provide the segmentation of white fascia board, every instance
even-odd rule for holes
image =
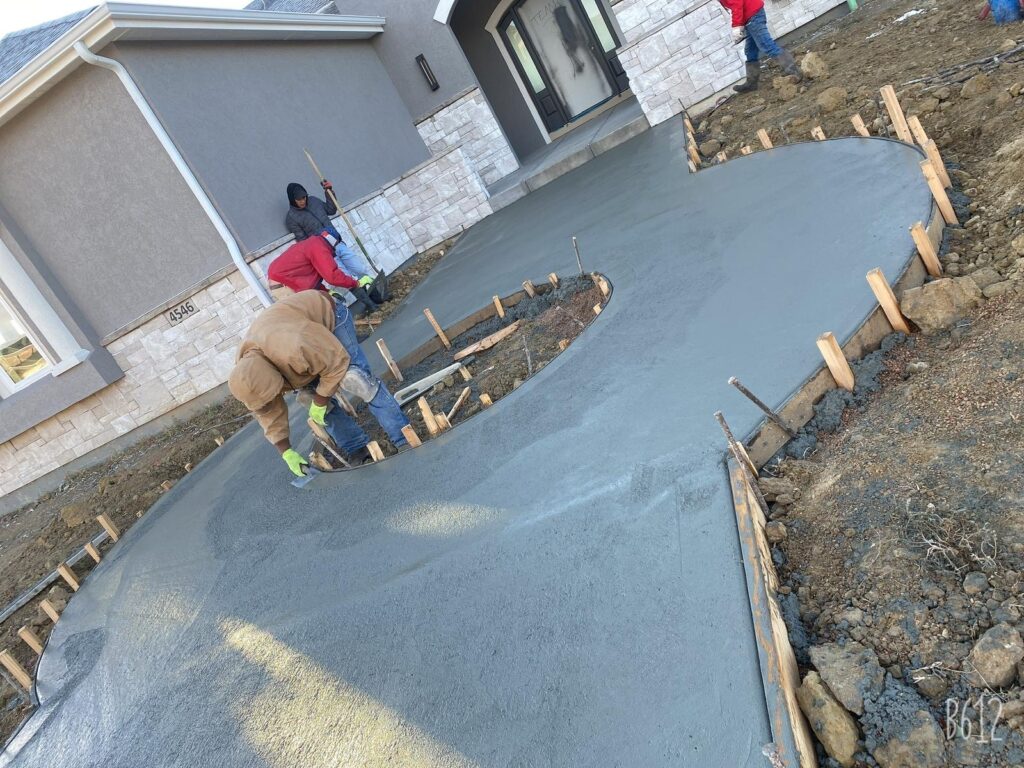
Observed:
[[[237,31],[251,33],[256,30],[264,30],[269,34],[321,30],[326,33],[359,35],[367,38],[384,31],[385,18],[378,16],[338,15],[310,13],[286,13],[224,9],[213,9],[115,3],[107,3],[106,7],[116,27],[123,30],[144,29],[190,30],[195,29],[226,32]]]

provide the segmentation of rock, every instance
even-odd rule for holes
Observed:
[[[732,115],[724,115],[721,119],[721,125],[723,130],[727,129],[731,126],[735,119]]]
[[[985,73],[979,73],[965,82],[960,93],[962,98],[974,98],[982,95],[991,90],[992,85],[991,78]]]
[[[918,102],[916,106],[916,112],[921,115],[927,115],[936,111],[940,105],[940,100],[934,97],[925,97]]]
[[[778,95],[782,101],[789,101],[795,98],[799,93],[798,87],[793,82],[787,82],[782,84],[778,90]]]
[[[910,361],[904,367],[904,374],[908,377],[914,374],[922,372],[929,368],[929,363],[922,361]]]
[[[700,143],[699,148],[702,155],[706,157],[714,157],[721,149],[721,143],[714,139],[713,139]]]
[[[1016,238],[1011,241],[1011,246],[1016,256],[1024,256],[1024,235],[1023,235]]]
[[[62,587],[58,586],[53,586],[47,594],[47,598],[60,613],[66,608],[68,600],[70,596],[68,592]]]
[[[804,56],[800,63],[800,69],[805,76],[811,79],[823,79],[828,77],[829,71],[828,65],[820,55],[814,52],[810,52]]]
[[[944,744],[942,732],[932,715],[925,710],[919,710],[914,714],[913,727],[906,735],[892,739],[873,751],[872,755],[882,768],[941,768],[946,765]]]
[[[995,107],[1007,107],[1012,101],[1013,97],[1005,90],[1001,90],[996,96],[994,103]]]
[[[443,379],[443,383],[449,388],[455,386],[455,379],[454,375],[449,375]]]
[[[111,486],[116,485],[119,481],[119,477],[115,475],[112,475],[101,478],[97,486],[98,492],[104,496]]]
[[[1001,53],[1006,53],[1012,50],[1017,47],[1017,42],[1011,38],[1007,38],[1000,44],[999,51]]]
[[[797,696],[800,707],[826,752],[844,768],[848,768],[854,764],[854,756],[857,750],[858,730],[854,719],[839,703],[824,684],[818,674],[812,671],[808,673],[797,692]]]
[[[952,89],[948,86],[942,86],[934,91],[934,96],[941,101],[945,101],[950,99],[952,95]]]
[[[950,326],[962,318],[982,300],[982,293],[975,282],[969,277],[939,279],[917,288],[910,289],[904,292],[900,304],[903,314],[912,320],[925,332],[933,332]]]
[[[789,496],[795,498],[798,494],[796,487],[790,480],[780,477],[762,477],[758,479],[758,485],[767,502],[774,502],[779,496]]]
[[[947,682],[941,677],[937,675],[926,675],[920,679],[914,681],[919,691],[926,697],[934,701],[941,700],[946,694],[949,687]]]
[[[986,298],[995,298],[1005,294],[1014,289],[1014,281],[1006,280],[987,286],[983,291],[983,293]]]
[[[971,595],[979,595],[989,588],[988,576],[982,572],[969,572],[963,580],[963,589],[966,594]]]
[[[834,86],[825,90],[817,97],[816,102],[823,112],[828,113],[835,111],[843,107],[847,102],[849,97],[846,89],[840,86]]]
[[[72,529],[76,528],[94,519],[91,508],[83,504],[74,503],[63,507],[60,511],[60,515],[65,524]]]
[[[1024,641],[1016,629],[1005,623],[1000,623],[988,630],[976,643],[965,661],[965,670],[970,671],[967,680],[971,685],[980,688],[988,687],[1003,688],[1010,685],[1016,677],[1016,664],[1024,659]]]
[[[1024,90],[1024,82],[1015,82],[1007,89],[1010,95],[1015,98],[1019,96]]]
[[[848,710],[857,714],[864,714],[864,700],[866,696],[874,697],[882,692],[884,684],[884,673],[873,650],[853,641],[843,646],[834,643],[812,647],[809,652],[812,661],[822,679],[841,704]]]
[[[769,543],[776,544],[782,542],[787,538],[788,534],[786,527],[782,522],[776,521],[772,521],[765,525],[765,534]]]

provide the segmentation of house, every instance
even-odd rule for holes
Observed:
[[[288,181],[317,185],[302,150],[307,148],[331,180],[370,256],[386,271],[488,215],[500,204],[493,191],[509,185],[528,160],[622,103],[637,106],[653,125],[728,86],[743,74],[740,59],[716,0],[256,0],[245,10],[216,10],[109,3],[0,39],[0,495],[7,494],[220,386],[226,380],[240,336],[267,296],[264,266],[290,241],[283,226]],[[841,4],[843,0],[767,0],[775,34],[782,34]]]

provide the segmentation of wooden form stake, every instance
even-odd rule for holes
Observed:
[[[500,297],[494,296],[492,300],[496,310],[498,317],[503,318],[505,317],[505,309],[501,301]]]
[[[452,346],[450,341],[428,307],[423,310],[424,314],[433,328],[438,337],[446,349],[451,349]]]
[[[412,448],[417,448],[421,446],[422,442],[411,425],[407,425],[402,428],[402,432],[406,439],[408,444]]]
[[[92,559],[98,564],[101,560],[101,555],[98,549],[92,542],[87,542],[84,546],[85,551],[89,554]]]
[[[548,280],[552,287],[557,289],[559,286],[559,278],[557,273],[553,272],[548,275]]]
[[[19,637],[37,654],[41,654],[43,651],[43,644],[38,636],[33,632],[31,628],[27,626],[23,626],[18,631]]]
[[[105,514],[102,514],[96,517],[96,519],[107,533],[111,540],[114,542],[118,541],[119,537],[119,530]]]
[[[762,145],[766,149],[770,149],[774,146],[766,130],[762,128],[757,130],[757,135]]]
[[[446,431],[451,429],[452,427],[451,423],[448,420],[445,413],[441,412],[436,412],[434,416],[436,422],[441,431]]]
[[[602,307],[599,303],[593,306],[593,311],[595,315],[599,315],[602,311]]]
[[[696,148],[694,144],[690,143],[687,148],[688,153],[690,161],[694,164],[695,168],[698,169],[701,167],[701,161],[699,153]]]
[[[570,343],[568,339],[563,339],[558,342],[559,349],[564,352],[568,347]]]
[[[57,572],[76,593],[80,588],[80,584],[73,571],[65,562],[57,566]]]
[[[225,442],[224,438],[220,436],[215,436],[214,439],[215,442],[218,447],[223,446]]]
[[[890,323],[895,331],[906,334],[910,334],[910,329],[901,311],[897,300],[888,282],[880,268],[875,268],[868,272],[866,276],[867,281]]]
[[[746,146],[741,147],[739,151],[740,151],[741,155],[745,156],[751,154],[754,150],[748,145],[744,145]]]
[[[913,137],[909,129],[905,116],[894,89],[892,85],[887,85],[880,89],[880,92],[893,125],[899,139],[909,144],[913,144]]]
[[[952,186],[952,182],[940,153],[934,141],[929,138],[922,125],[918,116],[914,115],[908,118],[908,124],[914,138],[932,163],[944,187],[948,189]]]
[[[920,166],[937,205],[946,223],[952,225],[959,225],[959,221],[951,202],[930,160],[926,160],[921,162]]]
[[[488,394],[483,393],[478,397],[483,407],[487,408],[494,404],[493,403],[492,399]]]
[[[456,362],[479,352],[485,351],[512,334],[519,328],[521,321],[517,320],[496,333],[492,334],[477,342],[468,346],[454,355],[453,358]]]
[[[374,462],[382,461],[385,457],[381,448],[377,441],[370,441],[366,446]]]
[[[691,159],[687,159],[688,171],[691,173],[697,173],[697,167]]]
[[[600,291],[605,299],[609,297],[611,292],[610,285],[607,280],[602,274],[594,273],[592,276],[593,281]]]
[[[796,439],[797,433],[784,423],[780,416],[742,384],[736,377],[731,377],[727,382],[734,387],[745,396],[761,410],[765,415],[791,438]]]
[[[428,403],[425,397],[420,397],[417,402],[426,427],[431,436],[435,436],[439,434],[440,428]]]
[[[470,370],[464,365],[458,370],[464,381],[470,381],[472,378],[472,374]]]
[[[821,126],[816,126],[811,132],[812,137],[818,141],[822,141],[826,140],[826,136]]]
[[[446,415],[447,420],[451,422],[457,412],[471,394],[471,387],[465,387],[451,409]]]
[[[922,222],[917,222],[910,229],[913,240],[923,263],[928,273],[933,277],[942,277],[943,271],[941,262]]]
[[[870,137],[870,133],[867,127],[859,113],[855,113],[850,119],[857,133],[863,137]]]
[[[694,127],[690,119],[684,114],[683,121],[684,119],[684,124],[690,133],[694,133]]]
[[[60,614],[48,599],[44,599],[40,601],[40,607],[51,620],[52,622],[57,623],[60,617]]]
[[[383,339],[379,339],[376,343],[379,350],[384,360],[392,374],[398,382],[403,382],[404,378],[396,362],[390,352]]]
[[[726,153],[724,150],[719,152],[716,156],[716,160],[721,163],[722,162],[726,162],[728,158]]]
[[[351,467],[348,461],[333,447],[334,442],[324,426],[319,425],[310,418],[307,423],[317,442],[339,462],[345,467]]]
[[[855,384],[854,374],[839,345],[832,332],[827,332],[818,337],[817,345],[836,383],[842,388],[853,391]]]
[[[524,289],[528,296],[532,298],[536,296],[536,290],[533,284],[530,280],[525,280],[522,285]]]
[[[32,679],[28,672],[13,658],[9,651],[5,650],[0,653],[0,663],[16,680],[26,691],[30,691],[32,686]]]

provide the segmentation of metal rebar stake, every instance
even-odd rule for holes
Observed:
[[[748,389],[735,377],[731,377],[728,382],[744,395],[761,410],[765,415],[791,438],[796,439],[798,434],[785,424],[779,415],[775,412]]]
[[[578,264],[580,276],[583,276],[585,273],[582,264],[581,257],[576,236],[572,236],[572,242],[575,252],[576,257]]]

